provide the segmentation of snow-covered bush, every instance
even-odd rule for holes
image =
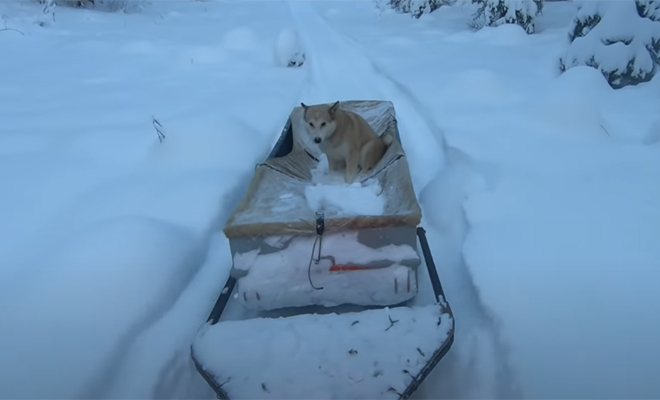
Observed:
[[[471,22],[472,29],[479,29],[484,26],[488,26],[492,27],[504,24],[515,24],[520,26],[529,34],[536,32],[535,19],[542,12],[544,5],[544,0],[472,0],[472,2],[478,4],[479,6]]]
[[[656,0],[637,0],[636,5],[639,15],[643,17],[648,18],[654,21],[660,21],[660,1]]]
[[[53,22],[55,21],[55,14],[56,4],[55,0],[43,0],[44,7],[41,14],[37,18],[37,24],[43,27],[49,26]]]
[[[132,10],[136,10],[141,8],[145,2],[145,0],[54,0],[53,2],[59,6],[66,6],[80,8],[91,8],[109,11],[122,11],[126,12]],[[38,3],[45,4],[49,3],[49,0],[36,0]]]
[[[444,5],[452,5],[458,0],[388,0],[391,7],[396,10],[403,13],[408,13],[415,18],[420,18],[423,14],[427,14],[432,12]]]
[[[273,51],[274,60],[276,65],[284,67],[298,67],[304,64],[306,58],[305,53],[300,43],[299,38],[295,30],[289,28],[285,28],[279,33],[274,44]]]
[[[618,88],[637,84],[651,80],[659,68],[660,56],[660,0],[640,0],[600,1],[588,0],[581,3],[569,29],[568,39],[569,43],[565,53],[559,58],[559,68],[561,72],[578,65],[586,65],[600,70],[612,88]]]

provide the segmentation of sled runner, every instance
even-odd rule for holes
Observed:
[[[408,399],[453,344],[454,321],[451,309],[445,298],[423,228],[419,227],[421,211],[414,192],[405,153],[401,145],[393,104],[385,101],[345,101],[339,106],[362,115],[379,135],[390,133],[396,138],[373,171],[359,174],[353,185],[344,184],[342,173],[336,176],[326,172],[327,161],[305,132],[302,107],[294,108],[278,141],[265,161],[259,164],[242,200],[230,216],[223,230],[229,242],[233,262],[230,275],[205,325],[199,331],[191,346],[191,355],[198,371],[221,399],[316,399],[331,398]],[[420,286],[427,273],[433,291],[425,305]],[[231,308],[250,314],[248,319],[234,319],[225,311]]]

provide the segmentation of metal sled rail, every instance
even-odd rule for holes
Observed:
[[[420,385],[450,349],[454,340],[454,321],[451,309],[445,298],[444,293],[428,243],[426,236],[425,231],[422,227],[418,227],[416,233],[420,243],[423,255],[434,293],[437,306],[441,308],[442,312],[451,316],[451,328],[447,339],[440,348],[436,349],[434,353],[426,364],[422,369],[412,380],[406,389],[401,393],[397,393],[399,400],[407,399],[417,390]],[[236,283],[236,278],[229,277],[208,318],[207,323],[211,325],[218,323],[227,304],[234,291]],[[195,357],[191,346],[191,354],[197,370],[215,392],[218,399],[230,400],[228,393],[222,388],[223,384],[216,381],[209,372],[205,370]]]

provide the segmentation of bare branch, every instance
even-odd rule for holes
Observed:
[[[3,15],[4,27],[5,28],[0,29],[0,32],[5,31],[13,31],[18,33],[22,35],[23,36],[25,36],[26,35],[22,32],[16,29],[7,27],[7,20],[5,15]]]
[[[16,29],[10,28],[2,28],[1,30],[0,28],[0,32],[5,31],[13,31],[18,33],[22,35],[23,36],[25,36],[26,35],[22,32]]]
[[[152,116],[152,124],[158,136],[159,141],[162,143],[163,139],[165,139],[164,128],[161,123]]]

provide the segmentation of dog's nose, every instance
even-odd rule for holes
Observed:
[[[321,143],[322,139],[319,137],[315,137],[314,140],[315,143],[317,144]]]

